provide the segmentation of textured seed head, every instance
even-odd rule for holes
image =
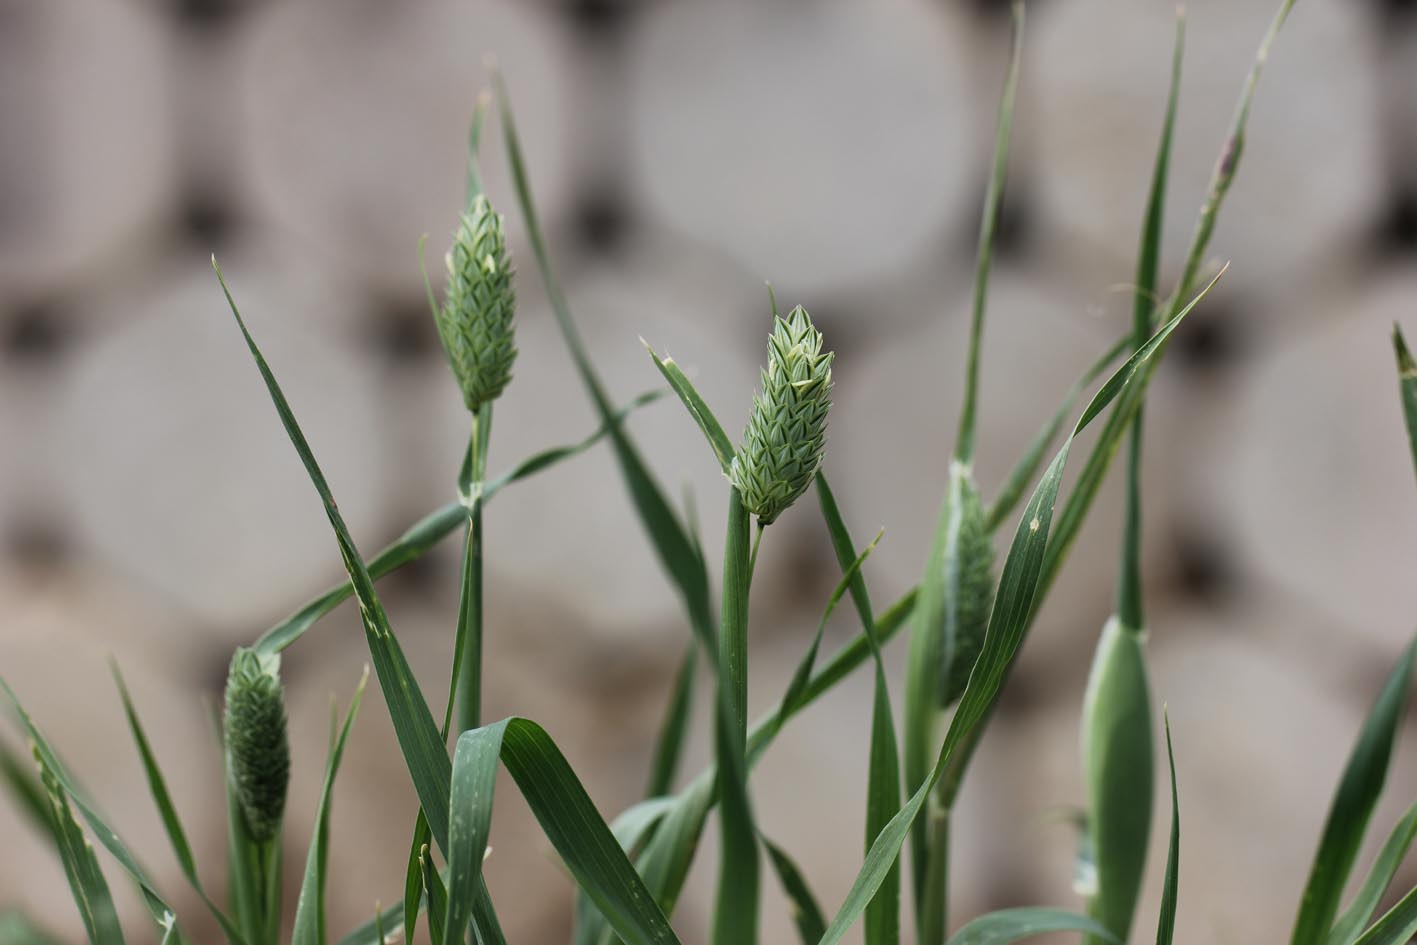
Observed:
[[[230,782],[251,835],[257,841],[271,840],[276,834],[282,818],[289,778],[290,758],[283,693],[278,674],[279,657],[262,657],[249,648],[238,648],[232,659],[225,694],[224,730]]]
[[[484,195],[477,195],[471,208],[463,214],[446,258],[448,277],[444,303],[437,311],[437,329],[470,412],[499,396],[510,380],[515,355],[514,330],[515,297],[512,265],[506,246],[503,217],[494,211]]]
[[[753,408],[741,444],[730,466],[729,479],[742,495],[745,508],[758,517],[761,526],[770,524],[806,490],[822,462],[832,382],[832,352],[822,353],[823,338],[800,305],[785,318],[778,317],[768,344],[768,363],[761,376],[762,392],[755,395]]]
[[[972,476],[962,472],[961,513],[958,553],[960,571],[958,581],[958,603],[947,602],[947,607],[953,606],[956,621],[953,653],[942,653],[939,698],[941,708],[953,704],[963,694],[974,664],[980,653],[991,612],[995,586],[993,570],[995,550],[986,526],[986,514]]]

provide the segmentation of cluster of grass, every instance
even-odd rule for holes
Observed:
[[[989,501],[974,475],[978,370],[991,258],[1007,163],[1023,26],[1021,5],[1000,109],[996,150],[981,226],[963,411],[932,545],[916,588],[878,612],[861,568],[877,542],[853,537],[823,470],[833,357],[804,308],[774,314],[762,384],[738,446],[673,359],[648,351],[668,387],[617,405],[588,355],[549,262],[504,84],[492,80],[517,201],[559,328],[602,425],[582,442],[535,453],[495,479],[487,476],[493,407],[515,368],[514,275],[501,217],[492,208],[478,169],[483,123],[495,96],[478,101],[470,135],[467,202],[448,253],[445,297],[428,299],[469,413],[470,438],[456,497],[367,561],[356,547],[300,426],[217,268],[227,303],[326,512],[349,576],[233,656],[223,719],[229,828],[228,891],[223,904],[209,894],[132,699],[114,669],[120,697],[173,854],[230,945],[273,945],[281,939],[281,821],[290,768],[279,659],[341,601],[356,597],[374,670],[419,804],[410,828],[406,886],[369,922],[338,940],[345,945],[414,938],[421,917],[434,943],[505,941],[483,874],[498,767],[505,766],[577,888],[574,945],[678,943],[670,919],[713,808],[722,846],[710,938],[715,945],[757,943],[763,859],[789,898],[803,945],[835,945],[860,921],[867,945],[1005,943],[1049,931],[1073,931],[1092,944],[1125,942],[1132,933],[1152,822],[1156,724],[1146,669],[1144,609],[1139,563],[1142,408],[1147,388],[1175,330],[1221,276],[1205,264],[1212,230],[1239,164],[1252,96],[1268,51],[1294,0],[1286,0],[1260,46],[1174,288],[1159,293],[1162,222],[1182,60],[1183,22],[1178,19],[1171,81],[1138,252],[1133,326],[1075,384]],[[642,526],[681,601],[690,637],[663,722],[643,800],[607,823],[550,735],[532,719],[481,720],[483,511],[501,490],[603,442],[611,447]],[[1079,872],[1083,909],[1009,909],[952,923],[948,906],[951,820],[958,793],[1014,661],[1118,450],[1125,444],[1127,489],[1115,613],[1101,633],[1084,701],[1082,758],[1089,807]],[[862,865],[850,892],[829,914],[811,891],[809,878],[753,812],[751,772],[785,724],[864,663],[874,679]],[[1417,650],[1407,648],[1372,707],[1342,775],[1298,909],[1291,945],[1399,945],[1417,933],[1417,889],[1375,920],[1375,912],[1417,832],[1417,805],[1402,818],[1343,911],[1342,896],[1387,772]],[[0,754],[4,780],[59,853],[90,942],[111,945],[125,940],[93,839],[136,885],[162,943],[184,941],[183,923],[133,853],[75,781],[9,686],[0,681],[32,750],[34,764]],[[756,723],[748,715],[748,599],[759,544],[772,523],[813,490],[842,573],[813,638],[780,700]],[[721,583],[715,596],[703,545],[644,461],[625,422],[631,412],[668,391],[678,396],[703,434],[730,490]],[[410,668],[377,594],[376,579],[415,559],[461,528],[464,546],[458,614],[441,719]],[[294,945],[325,945],[331,791],[364,686],[361,681],[331,744],[290,937]],[[681,758],[700,677],[712,679],[714,764],[691,779],[681,779]],[[1171,943],[1176,915],[1180,826],[1170,728],[1165,729],[1173,809],[1157,943]],[[903,631],[910,639],[902,715],[895,715],[881,650]],[[861,632],[828,660],[819,653],[827,617],[849,596]],[[1417,365],[1395,333],[1403,407],[1417,462]],[[1061,482],[1078,433],[1096,421],[1102,427],[1061,505]],[[0,921],[0,944],[45,941],[33,925],[15,913]],[[1017,522],[1002,563],[995,562],[994,533]],[[1106,375],[1064,436],[1075,402]]]

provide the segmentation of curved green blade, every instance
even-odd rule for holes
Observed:
[[[0,690],[14,706],[43,770],[47,771],[82,818],[92,834],[112,855],[137,885],[147,911],[167,940],[176,942],[182,939],[175,926],[176,913],[157,890],[150,877],[118,835],[90,804],[6,681],[0,677]]]
[[[1417,887],[1405,894],[1401,900],[1358,939],[1356,945],[1407,945],[1413,937],[1417,935]]]
[[[1179,878],[1179,854],[1180,828],[1179,805],[1174,754],[1168,716],[1165,722],[1172,805],[1172,818],[1162,901],[1159,912],[1157,940],[1158,945],[1172,945],[1176,918]]]
[[[1342,894],[1363,839],[1369,819],[1381,793],[1407,700],[1417,646],[1417,639],[1406,648],[1375,701],[1349,757],[1328,814],[1321,839],[1302,898],[1290,945],[1321,945],[1334,924]]]
[[[1088,828],[1096,868],[1097,888],[1087,912],[1120,939],[1129,934],[1145,868],[1152,815],[1153,789],[1153,752],[1151,702],[1141,635],[1114,616],[1106,625],[1097,648],[1084,699],[1082,727],[1082,754],[1089,807]]]
[[[494,785],[499,762],[505,766],[571,875],[620,937],[630,945],[662,945],[679,942],[664,915],[552,738],[537,724],[527,719],[513,717],[463,734],[458,741],[454,762],[449,855],[449,898],[444,943],[461,942],[463,918],[474,884],[480,880],[482,861],[490,831]]]
[[[1393,339],[1399,377],[1400,395],[1415,468],[1417,470],[1417,361],[1413,357],[1398,326],[1394,324]]]
[[[368,676],[367,668],[357,686],[345,718],[330,752],[317,808],[314,830],[298,897],[290,945],[326,945],[325,891],[327,880],[329,833],[328,821],[333,787],[347,739],[362,699]]]
[[[772,865],[790,905],[793,921],[797,928],[802,945],[814,945],[825,932],[826,920],[816,898],[810,889],[800,868],[785,850],[763,837],[763,843]]]
[[[1417,804],[1413,804],[1399,821],[1382,848],[1362,886],[1352,902],[1332,928],[1324,945],[1353,945],[1372,916],[1417,835]]]
[[[195,860],[166,783],[127,687],[116,662],[111,662],[111,667],[133,738],[143,764],[150,790],[175,856],[188,882],[220,926],[227,939],[235,945],[244,945],[245,940],[233,922],[208,895],[197,873]]]
[[[1005,945],[1031,937],[1052,932],[1078,931],[1092,934],[1103,940],[1117,945],[1117,941],[1106,929],[1087,917],[1060,910],[1032,907],[1002,910],[984,915],[969,922],[948,940],[947,945]]]
[[[50,805],[50,819],[53,837],[89,940],[94,945],[123,945],[124,939],[110,891],[93,850],[74,816],[64,789],[37,750],[36,759]]]

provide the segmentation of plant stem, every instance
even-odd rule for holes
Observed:
[[[747,765],[747,640],[748,600],[754,556],[749,548],[750,515],[737,488],[731,488],[726,534],[721,618],[718,645],[719,701],[715,740],[718,759],[719,794],[723,805],[720,819],[722,847],[712,933],[713,945],[756,945],[759,904],[757,839],[746,791]]]
[[[922,900],[920,906],[920,942],[944,942],[948,928],[948,883],[951,810],[943,804],[943,792],[937,789],[928,811],[929,846],[930,854],[922,886]]]
[[[459,609],[456,667],[457,679],[457,729],[460,733],[480,725],[483,611],[482,574],[483,552],[482,504],[493,407],[489,403],[483,405],[474,414],[467,458],[459,478],[459,489],[468,508]]]
[[[747,645],[748,599],[757,542],[749,552],[750,514],[743,505],[741,493],[734,487],[730,493],[726,538],[719,643],[719,668],[726,676],[731,694],[732,719],[740,748],[746,744],[747,726]]]

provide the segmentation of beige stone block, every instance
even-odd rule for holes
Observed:
[[[1366,17],[1346,3],[1319,3],[1297,6],[1277,40],[1256,95],[1241,166],[1216,231],[1211,253],[1218,260],[1234,260],[1233,283],[1266,291],[1339,250],[1375,201],[1378,157]],[[1174,4],[1121,4],[1100,0],[1078,0],[1043,11],[1030,23],[1029,58],[1021,92],[1038,124],[1034,140],[1044,159],[1035,163],[1039,194],[1050,218],[1092,247],[1132,266],[1164,111],[1170,73]],[[1187,38],[1165,230],[1166,279],[1176,278],[1248,70],[1278,4],[1263,0],[1216,2],[1187,3]]]
[[[209,268],[198,262],[114,294],[100,316],[105,322],[77,358],[56,412],[53,474],[59,481],[82,546],[162,592],[207,622],[254,627],[339,574],[338,557],[321,505],[285,433]],[[391,469],[380,446],[382,420],[376,379],[336,328],[358,302],[298,259],[254,253],[230,256],[225,267],[235,296],[294,408],[356,537],[380,523],[379,501]]]
[[[635,170],[650,207],[674,228],[721,251],[755,275],[824,291],[891,275],[929,247],[976,200],[967,73],[960,66],[970,39],[955,16],[924,0],[893,0],[868,9],[846,2],[813,4],[765,3],[667,4],[649,12],[634,64]]]
[[[264,213],[323,252],[335,271],[408,293],[422,292],[416,257],[419,236],[430,233],[430,268],[438,269],[442,249],[463,205],[467,132],[477,93],[489,84],[483,57],[496,55],[507,75],[540,212],[546,221],[555,221],[568,195],[567,89],[574,84],[563,48],[549,22],[527,4],[439,2],[392,8],[379,4],[303,0],[272,7],[257,21],[244,49],[242,101],[247,130],[244,150],[254,177],[253,193]],[[516,217],[496,112],[490,116],[483,146],[485,183],[506,214]]]
[[[1204,472],[1213,502],[1226,517],[1248,568],[1314,607],[1361,640],[1389,646],[1407,638],[1417,606],[1410,579],[1412,563],[1417,560],[1417,536],[1401,523],[1410,522],[1417,503],[1411,456],[1401,415],[1390,335],[1395,320],[1411,326],[1412,299],[1417,298],[1417,280],[1396,271],[1377,278],[1339,320],[1331,316],[1291,342],[1277,346],[1241,379],[1230,410],[1219,419],[1215,457]]]
[[[94,799],[107,820],[149,870],[186,927],[201,935],[216,934],[199,902],[188,889],[169,848],[107,664],[110,657],[120,665],[207,883],[220,890],[225,831],[220,754],[211,721],[211,701],[205,698],[180,624],[155,602],[127,592],[99,574],[78,571],[44,583],[21,571],[0,574],[0,595],[7,603],[7,623],[0,640],[0,671],[66,765]],[[5,857],[0,858],[0,885],[7,903],[21,904],[53,931],[77,940],[83,931],[58,859],[49,842],[24,821],[7,794],[0,801],[0,834],[7,838]],[[130,934],[153,927],[125,875],[105,851],[99,858]],[[18,725],[11,722],[7,706],[3,737],[10,747],[25,752]]]
[[[7,115],[4,152],[8,178],[0,188],[0,203],[7,218],[0,230],[0,279],[10,291],[42,292],[62,279],[109,268],[116,260],[131,258],[151,243],[150,226],[169,205],[174,169],[163,25],[139,5],[115,0],[56,0],[22,5],[7,15],[7,34],[0,43],[5,63],[0,70],[6,90],[0,112]]]

